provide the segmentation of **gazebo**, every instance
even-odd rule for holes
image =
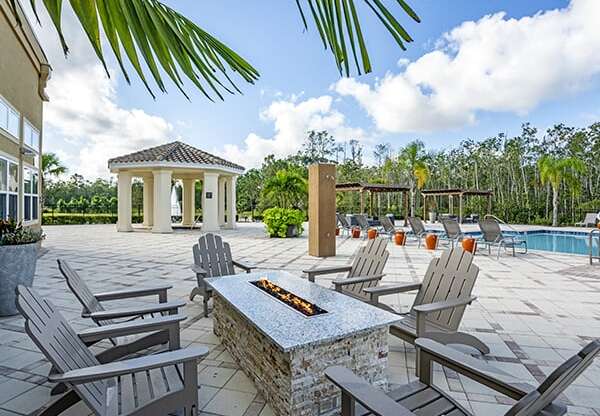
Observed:
[[[358,192],[360,196],[360,212],[364,214],[365,204],[365,194],[369,195],[369,204],[370,214],[372,217],[373,199],[374,194],[379,195],[382,193],[403,193],[404,197],[404,204],[405,220],[408,215],[408,193],[411,188],[397,184],[374,184],[358,182],[353,182],[351,183],[337,183],[335,187],[337,192],[346,192],[351,191]],[[380,208],[380,201],[378,201],[378,208]]]
[[[236,177],[244,172],[243,167],[179,141],[175,141],[111,159],[107,162],[110,172],[118,175],[118,214],[117,231],[125,232],[132,231],[132,178],[137,177],[143,179],[143,225],[158,233],[172,232],[171,213],[171,189],[173,180],[181,180],[183,184],[182,225],[192,227],[195,222],[195,183],[198,179],[203,182],[202,189],[202,231],[215,231],[221,228],[236,228]]]
[[[459,201],[459,222],[462,223],[463,217],[463,201],[465,196],[479,196],[487,198],[487,213],[490,214],[491,212],[493,192],[489,190],[459,189],[461,188],[449,188],[445,189],[430,189],[422,190],[421,193],[423,196],[423,219],[426,219],[427,207],[427,197],[448,196],[449,200],[449,210],[452,215],[454,208],[454,197],[458,197]]]

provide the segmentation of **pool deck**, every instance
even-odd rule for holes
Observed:
[[[477,255],[474,260],[481,270],[475,289],[478,299],[466,312],[461,329],[476,335],[490,346],[491,352],[486,359],[523,381],[535,384],[590,340],[600,336],[600,265],[590,266],[586,256],[536,251],[518,257]],[[188,267],[192,260],[191,247],[199,235],[199,231],[180,230],[172,234],[154,234],[146,232],[117,233],[112,225],[89,225],[85,226],[47,226],[43,257],[39,259],[34,286],[42,296],[47,297],[59,307],[76,328],[86,328],[91,324],[80,317],[80,307],[68,290],[56,266],[56,258],[67,259],[95,291],[117,290],[125,287],[173,284],[170,298],[186,300],[195,283],[195,277]],[[211,354],[199,365],[201,415],[239,416],[272,415],[270,409],[212,332],[212,318],[202,318],[201,300],[186,305],[184,312],[189,316],[181,333],[184,345],[208,345]],[[23,331],[23,319],[18,317],[0,318],[0,416],[29,414],[50,401],[50,385],[46,377],[49,365]],[[337,257],[324,259],[307,256],[308,239],[304,236],[296,239],[268,239],[261,224],[246,223],[235,230],[222,231],[222,236],[230,242],[235,258],[256,264],[261,270],[276,269],[298,274],[312,266],[329,266],[347,264],[364,240],[341,237],[337,239]],[[450,371],[436,368],[434,382],[478,415],[502,415],[513,401]],[[413,240],[404,247],[389,245],[390,257],[385,272],[384,283],[420,281],[432,256],[439,256],[441,249],[433,252],[418,248]],[[563,398],[569,408],[569,414],[600,416],[600,358],[567,391]],[[390,336],[389,376],[391,384],[401,384],[414,379],[415,349]],[[400,310],[407,311],[415,294],[389,295],[382,300]],[[66,415],[86,415],[90,412],[80,403]],[[332,279],[320,278],[316,282],[329,288]],[[549,229],[549,227],[516,226],[517,229]],[[464,224],[464,231],[476,230],[476,225]],[[583,228],[568,228],[579,231]]]

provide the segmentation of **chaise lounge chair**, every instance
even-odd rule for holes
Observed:
[[[449,219],[442,219],[441,221],[444,228],[445,234],[443,238],[449,241],[452,247],[463,239],[464,235],[457,220]]]
[[[208,233],[199,238],[198,243],[193,246],[193,251],[194,263],[191,267],[196,274],[198,285],[190,294],[190,301],[197,295],[203,296],[203,304],[204,316],[207,317],[209,313],[208,302],[212,295],[212,291],[205,281],[206,278],[218,277],[236,274],[235,266],[249,274],[255,267],[241,262],[233,260],[229,243],[223,241],[220,235]]]
[[[209,352],[206,347],[189,348],[104,364],[95,357],[86,344],[91,340],[116,336],[114,328],[109,331],[104,327],[77,333],[52,303],[42,298],[30,288],[19,286],[17,290],[17,306],[25,319],[25,330],[40,350],[52,364],[56,372],[49,376],[50,381],[67,385],[70,389],[38,414],[38,416],[59,415],[82,399],[96,416],[132,416],[168,414],[182,409],[185,416],[196,415],[198,408],[198,360]],[[125,324],[119,324],[122,331]]]
[[[354,217],[358,226],[361,230],[362,235],[364,240],[365,239],[366,239],[368,234],[367,234],[369,229],[372,228],[369,224],[369,222],[367,216],[363,214],[355,214]]]
[[[488,250],[488,254],[491,254],[491,247],[498,247],[497,258],[499,258],[502,249],[512,249],[512,253],[513,257],[516,256],[516,247],[524,247],[522,254],[526,254],[528,250],[527,241],[514,236],[510,236],[504,235],[497,220],[492,218],[485,218],[478,223],[480,229],[482,233],[482,237],[478,241],[478,246],[483,245],[487,245]]]
[[[343,233],[345,231],[347,235],[350,235],[351,231],[352,228],[345,215],[344,214],[336,213],[336,215],[337,221]]]
[[[489,353],[489,348],[475,336],[459,331],[459,327],[467,305],[471,304],[477,298],[471,294],[479,272],[478,266],[472,264],[473,255],[460,247],[444,250],[440,258],[432,259],[421,283],[410,283],[391,285],[381,285],[376,287],[364,289],[369,295],[369,303],[398,314],[394,309],[380,302],[381,296],[408,292],[418,290],[417,294],[409,312],[401,314],[406,317],[400,322],[390,326],[390,333],[412,344],[418,337],[425,337],[433,339],[444,344],[462,344],[475,348],[483,354]]]
[[[594,213],[586,213],[584,220],[580,222],[575,223],[575,226],[588,227],[595,227],[597,222],[598,214]]]
[[[346,278],[335,279],[333,283],[336,291],[340,292],[363,301],[369,301],[370,296],[364,292],[365,289],[377,286],[383,277],[383,271],[390,253],[386,249],[388,239],[377,238],[369,240],[365,246],[359,248],[351,265],[307,269],[303,272],[307,274],[309,281],[314,282],[316,276],[347,272]]]
[[[517,401],[504,415],[509,416],[561,416],[567,412],[567,406],[561,402],[559,397],[591,364],[600,351],[600,340],[593,341],[557,368],[536,388],[534,386],[507,382],[504,378],[514,378],[502,371],[482,361],[428,339],[420,338],[415,341],[418,353],[419,380],[401,386],[387,393],[375,388],[344,367],[330,367],[325,372],[326,377],[341,389],[342,395],[341,416],[347,416],[371,414],[382,416],[414,416],[418,415],[437,416],[470,416],[474,415],[443,390],[433,385],[433,363],[437,363]],[[488,412],[476,414],[486,416]]]
[[[380,231],[380,234],[383,234],[389,236],[391,240],[395,234],[397,230],[397,229],[390,218],[386,215],[381,217],[380,220],[382,228],[382,231]]]

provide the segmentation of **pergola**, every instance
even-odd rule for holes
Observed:
[[[368,194],[370,202],[370,214],[372,217],[373,197],[374,194],[389,193],[402,193],[404,197],[404,204],[405,219],[408,215],[408,193],[411,189],[403,185],[393,184],[373,184],[358,182],[354,182],[350,183],[340,183],[336,184],[336,192],[359,192],[360,198],[360,212],[364,214],[365,198],[365,193]]]
[[[427,197],[444,196],[448,196],[449,200],[449,210],[451,215],[454,210],[454,197],[459,197],[459,222],[462,223],[463,215],[463,197],[470,196],[481,196],[487,198],[487,206],[488,214],[492,213],[491,212],[493,192],[490,190],[478,190],[454,188],[447,189],[432,189],[422,190],[421,193],[423,196],[423,218],[426,218],[427,208]]]
[[[132,204],[131,193],[133,177],[143,178],[143,202],[144,212],[143,225],[158,233],[172,232],[171,215],[171,192],[173,180],[181,180],[183,184],[182,225],[192,227],[195,222],[195,183],[198,179],[203,182],[201,203],[203,220],[202,231],[216,231],[222,226],[226,228],[236,228],[236,177],[244,172],[243,167],[181,142],[177,141],[111,159],[107,163],[110,171],[118,175],[118,214],[117,231],[125,232],[132,231]]]

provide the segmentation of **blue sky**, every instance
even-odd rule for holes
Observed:
[[[342,82],[329,52],[323,50],[314,26],[305,34],[294,1],[234,1],[202,2],[167,0],[169,4],[241,54],[259,70],[261,77],[255,85],[238,82],[245,95],[227,96],[224,102],[211,103],[189,86],[190,102],[170,84],[168,94],[158,94],[154,101],[136,78],[130,87],[116,71],[110,82],[104,78],[74,21],[67,15],[65,25],[72,52],[67,62],[61,55],[47,23],[38,32],[54,67],[45,127],[46,151],[58,151],[72,170],[88,176],[107,176],[106,158],[177,138],[208,151],[218,153],[246,166],[255,166],[266,153],[274,152],[281,156],[296,151],[307,128],[327,128],[341,141],[358,137],[369,150],[375,143],[390,142],[395,149],[417,137],[433,148],[449,147],[466,138],[483,138],[501,132],[518,134],[521,122],[528,121],[543,129],[559,121],[580,127],[600,118],[600,96],[598,92],[599,59],[593,56],[600,37],[596,24],[600,11],[595,0],[483,1],[453,1],[450,9],[446,1],[422,0],[410,2],[423,21],[419,25],[394,8],[415,41],[403,52],[366,8],[363,28],[374,69],[373,73]],[[79,108],[81,115],[73,118],[72,107]]]

